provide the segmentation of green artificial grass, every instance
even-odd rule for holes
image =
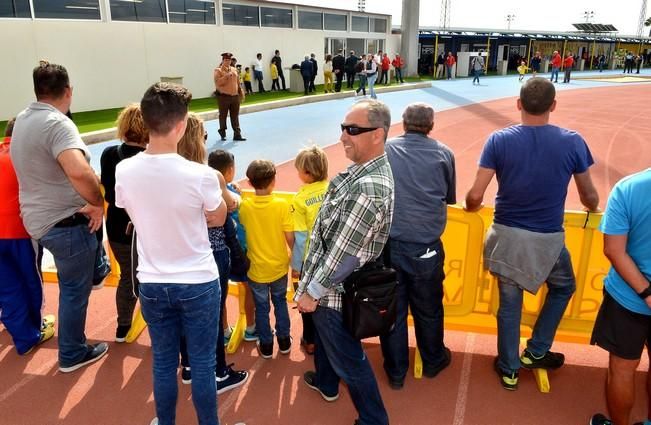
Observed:
[[[80,112],[73,111],[73,120],[77,126],[80,133],[85,133],[114,127],[118,115],[122,108],[112,108],[103,110]],[[246,96],[243,105],[249,105],[263,103],[272,101],[296,98],[304,96],[302,92],[295,93],[287,91],[267,91],[263,93],[254,93]],[[210,97],[208,98],[192,99],[190,106],[190,110],[194,112],[204,112],[217,109],[217,102],[215,98]],[[422,76],[420,77],[408,77],[404,79],[407,82],[430,81],[434,79],[430,76]],[[4,131],[6,126],[7,121],[0,121],[0,135],[4,135]],[[323,85],[317,85],[316,90],[317,94],[323,94],[324,90]],[[343,92],[351,91],[354,89],[348,89],[344,87],[341,88]],[[393,80],[391,85],[396,84]]]

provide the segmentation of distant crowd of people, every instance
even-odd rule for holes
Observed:
[[[255,193],[245,198],[234,181],[235,157],[226,150],[206,151],[207,134],[201,119],[187,110],[192,94],[183,86],[158,82],[146,90],[140,103],[127,106],[118,118],[118,136],[123,142],[102,152],[100,178],[90,168],[90,153],[68,116],[74,91],[64,66],[43,62],[32,71],[36,100],[18,114],[0,148],[0,201],[3,224],[0,228],[1,319],[21,356],[54,336],[54,319],[41,316],[42,291],[37,262],[39,245],[53,253],[59,280],[58,370],[67,374],[101,359],[109,349],[108,343],[88,344],[84,333],[89,293],[109,273],[102,242],[105,201],[107,239],[122,271],[116,294],[116,343],[126,339],[137,299],[149,328],[153,361],[153,388],[156,412],[152,425],[175,424],[179,365],[182,382],[192,385],[192,399],[200,425],[218,425],[217,395],[246,383],[250,374],[227,363],[224,348],[230,332],[224,311],[229,279],[246,282],[248,298],[246,340],[255,341],[259,357],[288,354],[294,344],[286,296],[290,273],[298,280],[294,299],[302,318],[301,347],[314,358],[314,368],[305,372],[303,382],[328,402],[338,400],[343,380],[359,417],[350,420],[359,425],[388,425],[389,416],[363,345],[344,326],[342,312],[343,282],[364,265],[377,260],[397,271],[396,326],[380,337],[386,378],[392,389],[403,389],[409,365],[407,314],[411,311],[425,378],[436,378],[454,359],[444,340],[444,245],[440,239],[447,223],[447,206],[456,203],[456,165],[453,150],[429,136],[434,127],[434,109],[426,103],[411,103],[402,114],[402,135],[388,140],[392,111],[376,99],[361,99],[348,110],[341,124],[340,142],[351,165],[328,182],[328,156],[318,146],[301,149],[294,163],[302,185],[291,203],[275,194],[276,168],[270,160],[257,159],[248,164],[246,175]],[[589,171],[595,161],[582,135],[549,123],[557,104],[554,84],[545,78],[532,78],[523,83],[516,104],[522,123],[492,132],[482,150],[474,182],[465,197],[464,210],[472,212],[482,209],[486,188],[495,177],[498,185],[493,224],[488,228],[483,255],[486,268],[498,279],[497,354],[493,365],[502,388],[516,391],[521,369],[558,369],[566,362],[563,353],[551,351],[555,333],[577,284],[566,244],[562,218],[569,184],[573,178],[586,211],[599,212],[599,198]],[[591,418],[591,425],[628,425],[635,396],[635,371],[651,331],[651,173],[651,169],[623,178],[612,190],[600,228],[604,235],[604,252],[613,265],[605,279],[604,297],[591,340],[611,353],[606,394],[612,421],[600,413]],[[544,304],[524,350],[519,352],[523,292],[537,293],[545,282]],[[226,53],[215,75],[220,98],[241,96],[241,85]],[[270,324],[271,303],[274,307],[275,331]]]

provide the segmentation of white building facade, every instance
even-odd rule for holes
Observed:
[[[381,49],[393,55],[400,47],[400,35],[391,35],[391,16],[343,10],[264,1],[226,0],[1,0],[0,5],[0,39],[4,41],[0,74],[2,89],[0,96],[0,120],[6,120],[15,115],[34,99],[31,72],[41,59],[64,65],[68,70],[74,90],[73,112],[121,107],[131,102],[138,102],[147,87],[165,77],[181,78],[196,98],[208,97],[214,90],[212,74],[219,61],[221,52],[231,51],[243,68],[252,65],[257,53],[262,53],[264,65],[268,65],[276,49],[280,51],[287,81],[289,77],[288,67],[302,61],[305,54],[315,53],[319,62],[318,84],[323,80],[321,69],[325,53],[335,53],[340,48],[358,52],[376,52]],[[271,87],[269,66],[264,71],[266,90]]]

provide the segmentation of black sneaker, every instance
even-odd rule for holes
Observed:
[[[515,391],[518,386],[518,380],[519,376],[518,372],[507,373],[503,371],[498,365],[498,358],[496,357],[494,361],[494,368],[496,372],[500,378],[500,382],[503,388],[510,391]]]
[[[181,377],[182,383],[187,385],[192,383],[191,371],[191,367],[182,367],[181,373]]]
[[[327,395],[320,390],[316,384],[316,373],[313,371],[308,371],[304,373],[304,382],[312,389],[318,392],[326,402],[333,402],[338,399],[339,395],[338,393],[331,396]]]
[[[273,352],[273,342],[269,343],[262,343],[258,340],[256,343],[259,352],[262,357],[266,359],[272,358]]]
[[[285,337],[277,337],[279,348],[279,352],[282,354],[288,354],[291,350],[292,338],[291,336],[287,336]]]
[[[125,326],[119,325],[116,330],[115,342],[121,343],[126,341],[126,337],[131,327],[129,324],[129,326]]]
[[[218,132],[222,141],[225,141],[226,139],[226,131],[224,130],[219,129]]]
[[[431,369],[423,368],[423,375],[429,378],[433,378],[437,376],[440,372],[449,366],[451,362],[451,351],[446,346],[444,349],[445,360],[440,364],[436,367]]]
[[[59,371],[65,373],[72,372],[82,367],[92,363],[102,358],[107,352],[109,347],[106,343],[102,342],[95,345],[89,345],[90,350],[87,352],[86,356],[77,363],[69,366],[59,366]]]
[[[247,381],[249,375],[247,371],[236,371],[232,369],[233,363],[227,366],[226,372],[223,377],[216,376],[217,394],[221,394],[234,388],[238,387],[243,384]]]
[[[539,358],[535,357],[532,353],[525,349],[521,357],[520,356],[521,366],[527,369],[535,369],[539,368],[544,369],[557,369],[564,365],[564,355],[561,353],[557,353],[549,351]]]
[[[400,379],[397,379],[387,375],[390,388],[394,389],[395,390],[399,390],[403,388],[404,386],[404,377]]]
[[[610,420],[604,415],[600,413],[596,413],[598,414],[593,415],[589,423],[589,425],[613,425],[613,422]],[[638,425],[640,424],[636,424],[634,425]]]

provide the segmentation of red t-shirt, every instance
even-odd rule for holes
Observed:
[[[565,68],[569,68],[573,66],[574,62],[574,58],[571,56],[569,56],[564,59],[564,66]]]
[[[454,56],[450,55],[451,56],[447,56],[446,61],[446,65],[449,66],[453,66],[456,62]]]
[[[402,58],[394,58],[393,62],[392,60],[392,65],[396,68],[401,68],[404,66],[404,62]]]
[[[24,239],[30,237],[25,229],[20,216],[18,181],[11,160],[9,150],[10,138],[6,137],[0,144],[0,239]]]
[[[381,67],[383,71],[387,71],[390,69],[391,61],[388,56],[386,56],[382,58]]]
[[[560,68],[562,60],[560,55],[559,54],[555,54],[557,55],[553,56],[551,61],[553,67]]]

